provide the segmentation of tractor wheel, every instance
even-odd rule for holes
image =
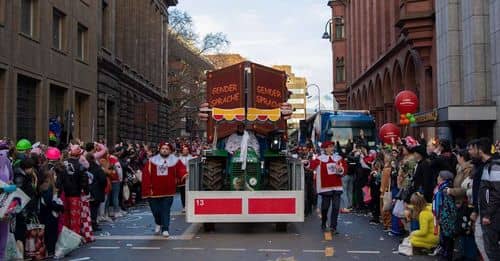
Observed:
[[[285,160],[278,160],[274,161],[270,161],[269,164],[269,185],[271,189],[276,190],[289,190],[289,178],[287,165]]]
[[[223,181],[224,161],[220,160],[207,159],[203,167],[203,174],[202,179],[203,189],[209,191],[217,191],[222,190],[223,185]]]

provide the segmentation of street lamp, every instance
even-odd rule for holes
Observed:
[[[330,18],[325,25],[325,30],[322,36],[322,39],[329,39],[331,42],[332,33],[331,31],[333,20],[338,21],[342,21],[343,17],[339,16],[333,16],[331,20]]]
[[[310,84],[306,86],[306,94],[308,97],[306,98],[310,98],[313,96],[309,96],[309,93],[307,91],[308,88],[312,86],[316,87],[316,88],[318,92],[318,112],[320,112],[321,104],[321,94],[320,87],[316,84]]]
[[[333,20],[331,19],[329,19],[325,25],[325,30],[322,36],[322,39],[331,39],[331,27]]]

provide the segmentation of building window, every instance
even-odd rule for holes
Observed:
[[[33,0],[21,0],[21,32],[31,37],[34,37],[35,17],[35,4]]]
[[[345,82],[345,68],[344,59],[343,57],[341,58],[337,58],[336,63],[336,76],[335,78],[337,83]]]
[[[107,48],[109,48],[110,44],[109,43],[109,34],[110,16],[110,12],[109,7],[107,1],[103,0],[102,3],[102,21],[101,26],[102,24],[101,33],[101,37],[102,47]]]
[[[65,15],[61,12],[58,10],[54,8],[53,11],[53,23],[52,27],[53,31],[52,30],[53,43],[53,47],[59,50],[63,50],[64,36],[64,23]]]
[[[291,104],[303,104],[305,103],[304,99],[300,99],[294,98],[292,99],[288,99],[288,101],[287,102]]]
[[[293,94],[295,95],[300,94],[305,94],[305,89],[289,89],[292,93]]]
[[[31,140],[36,140],[36,132],[37,128],[36,123],[36,109],[38,102],[36,93],[37,87],[38,82],[34,79],[18,75],[17,86],[17,139],[25,138]]]
[[[335,39],[344,39],[345,37],[345,32],[344,19],[342,18],[339,18],[335,19]]]
[[[88,48],[87,36],[88,30],[84,25],[78,24],[77,39],[77,54],[79,59],[83,61],[85,61],[87,56]]]
[[[294,114],[304,114],[305,113],[305,109],[295,109],[293,113]]]
[[[5,6],[6,4],[5,2],[7,1],[3,0],[0,0],[0,25],[3,25],[5,22],[5,8],[6,10]]]

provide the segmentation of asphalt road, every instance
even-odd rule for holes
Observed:
[[[204,232],[200,225],[186,223],[184,216],[180,211],[180,201],[177,197],[174,202],[172,221],[170,232],[172,236],[167,240],[153,235],[153,218],[147,206],[140,206],[130,210],[127,216],[119,219],[112,223],[102,225],[103,231],[97,233],[98,238],[96,242],[84,246],[70,254],[65,260],[118,260],[122,261],[129,260],[215,260],[219,261],[232,260],[280,260],[284,261],[309,260],[435,260],[427,256],[414,256],[410,258],[394,253],[400,239],[387,236],[380,226],[373,226],[368,224],[369,217],[363,215],[349,214],[339,216],[339,235],[334,236],[332,240],[325,240],[324,234],[320,229],[320,222],[318,214],[308,217],[304,223],[289,224],[287,232],[275,232],[274,224],[217,224],[215,232]],[[333,249],[333,256],[327,256],[328,252]]]

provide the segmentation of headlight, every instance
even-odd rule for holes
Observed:
[[[255,178],[251,178],[249,179],[249,183],[252,187],[253,186],[257,185],[257,179]]]

